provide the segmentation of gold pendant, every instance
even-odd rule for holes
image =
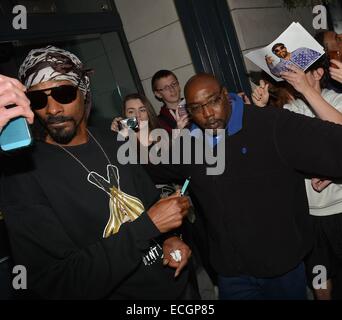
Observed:
[[[110,198],[109,202],[110,212],[110,216],[104,231],[103,235],[104,239],[118,232],[121,225],[126,222],[132,222],[142,214],[145,210],[143,203],[137,198],[133,196],[127,194],[115,187],[110,187]]]

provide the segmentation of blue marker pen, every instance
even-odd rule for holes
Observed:
[[[180,194],[182,197],[185,193],[188,186],[190,182],[191,177],[188,177],[183,185],[182,189],[181,190]]]

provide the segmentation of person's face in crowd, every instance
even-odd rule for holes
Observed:
[[[140,99],[132,99],[125,102],[125,116],[129,118],[136,117],[138,121],[139,125],[140,129],[143,123],[144,124],[148,123],[149,119],[146,106],[144,105]]]
[[[335,50],[342,49],[342,34],[337,34],[333,31],[328,31],[324,33],[324,44],[327,50]]]
[[[221,87],[219,83],[214,79],[208,77],[192,83],[188,86],[185,95],[186,95],[187,107],[190,113],[192,119],[197,125],[203,129],[213,129],[215,135],[218,129],[225,129],[231,112],[231,106],[227,96],[227,90]]]
[[[274,50],[275,55],[280,58],[284,58],[283,59],[287,57],[288,53],[287,48],[283,45],[279,45],[281,46],[276,47]]]
[[[85,110],[84,99],[80,90],[70,90],[70,86],[76,87],[71,82],[66,80],[64,81],[49,81],[41,83],[31,87],[28,91],[32,92],[40,90],[45,90],[42,92],[48,95],[45,106],[40,109],[39,110],[34,110],[46,129],[48,134],[45,142],[62,144],[66,145],[76,143],[82,138],[81,135],[86,131]],[[58,96],[62,96],[64,100],[56,96],[54,97],[50,95],[54,93],[51,88],[61,87]],[[31,102],[31,107],[35,109],[35,105]],[[68,104],[63,102],[68,101]],[[66,84],[68,87],[64,87]]]
[[[178,80],[172,75],[162,78],[158,79],[156,82],[156,90],[154,93],[157,97],[161,99],[167,104],[174,104],[179,102],[181,98],[181,91]]]

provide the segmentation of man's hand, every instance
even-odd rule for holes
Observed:
[[[24,116],[31,125],[33,122],[34,115],[30,107],[30,102],[25,95],[26,87],[17,80],[13,78],[5,77],[7,76],[0,75],[0,128],[4,127],[8,122],[10,120],[19,116]],[[5,107],[10,105],[16,105],[13,107],[8,109]]]
[[[177,193],[169,197],[161,199],[150,208],[147,213],[152,221],[160,232],[163,233],[170,231],[181,226],[183,219],[187,213],[190,206],[189,198],[182,196],[181,198],[179,190]]]
[[[265,58],[265,60],[268,65],[272,65],[274,61],[273,57],[271,56],[266,55]]]
[[[260,81],[260,85],[253,90],[252,97],[253,103],[257,106],[261,107],[265,107],[267,105],[269,98],[269,93],[268,88],[269,90],[269,84],[266,84],[265,81],[261,80]]]
[[[326,187],[332,183],[332,181],[326,179],[326,180],[318,178],[312,178],[311,180],[311,184],[314,190],[318,192],[320,192],[326,188]]]
[[[164,241],[163,246],[163,251],[164,257],[163,262],[164,266],[168,266],[176,269],[175,276],[176,277],[179,275],[183,268],[187,265],[192,252],[190,248],[179,238],[179,237],[175,236],[169,238]],[[174,252],[179,249],[181,258],[180,261],[176,261],[171,255],[171,252]]]
[[[329,61],[337,67],[330,67],[329,70],[332,80],[333,79],[339,82],[340,83],[342,83],[342,63],[340,61],[333,59]]]

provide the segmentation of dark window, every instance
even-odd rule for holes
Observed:
[[[77,55],[85,63],[86,67],[94,69],[94,73],[91,77],[91,83],[93,99],[93,107],[90,120],[91,124],[103,126],[109,125],[112,118],[120,114],[122,99],[126,94],[136,92],[143,93],[143,89],[132,58],[119,16],[112,1],[67,1],[37,0],[7,1],[1,0],[1,11],[8,19],[0,19],[0,73],[11,76],[17,76],[17,70],[30,49],[45,46],[50,44],[69,50]],[[25,4],[29,12],[34,12],[34,14],[28,14],[27,25],[27,30],[15,30],[12,25],[13,14],[12,9],[15,4]]]
[[[213,73],[229,90],[234,92],[244,91],[250,94],[250,86],[239,44],[237,38],[234,26],[226,0],[174,0],[185,35],[193,61],[196,72],[204,72]]]

